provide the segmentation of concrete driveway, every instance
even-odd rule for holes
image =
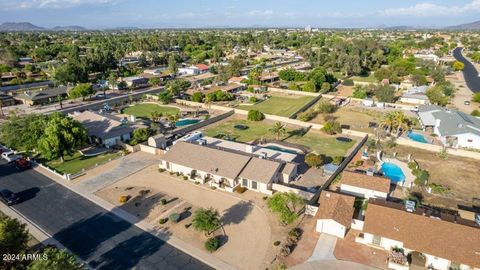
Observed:
[[[337,240],[338,239],[334,236],[329,235],[324,233],[321,233],[314,250],[312,256],[306,261],[308,262],[312,261],[327,260],[336,260],[335,255],[334,257],[334,252]]]
[[[288,269],[295,270],[315,270],[319,269],[338,270],[374,270],[378,269],[368,266],[352,262],[347,261],[333,260],[325,260],[323,261],[317,261],[307,262],[303,264],[295,266]]]

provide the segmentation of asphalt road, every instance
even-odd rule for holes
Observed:
[[[92,268],[99,269],[167,269],[211,269],[210,267],[165,242],[107,211],[50,179],[32,170],[19,172],[2,160],[0,164],[0,189],[7,188],[19,194],[22,202],[12,207],[16,210],[35,223],[67,248],[89,264]]]
[[[480,77],[478,77],[478,73],[476,69],[472,63],[465,58],[462,54],[462,49],[464,48],[458,47],[453,51],[453,57],[454,55],[455,59],[465,64],[463,74],[467,85],[469,89],[473,92],[480,92]]]

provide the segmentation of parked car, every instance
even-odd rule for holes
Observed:
[[[9,206],[13,205],[19,202],[19,198],[16,194],[11,191],[7,189],[2,189],[4,190],[0,190],[0,200],[2,201]]]
[[[24,158],[19,158],[14,161],[14,165],[16,169],[21,170],[23,170],[31,168],[31,162]]]
[[[470,105],[471,104],[470,101],[466,100],[468,101],[464,101],[464,105]]]
[[[19,158],[22,158],[14,153],[16,152],[10,151],[2,153],[1,157],[7,161],[9,163],[14,161]]]

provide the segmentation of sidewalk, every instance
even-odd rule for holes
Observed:
[[[167,236],[157,231],[149,224],[128,213],[125,211],[116,207],[110,203],[98,197],[86,190],[62,179],[39,167],[33,169],[46,176],[74,192],[80,195],[110,212],[143,230],[155,236],[176,248],[192,256],[206,264],[216,269],[237,269],[229,264],[209,254],[205,251],[195,248],[174,236],[171,235]]]

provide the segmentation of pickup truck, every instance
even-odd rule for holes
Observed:
[[[22,158],[14,153],[16,152],[10,151],[7,152],[4,152],[1,154],[2,158],[6,160],[6,161],[10,163],[20,158]]]

